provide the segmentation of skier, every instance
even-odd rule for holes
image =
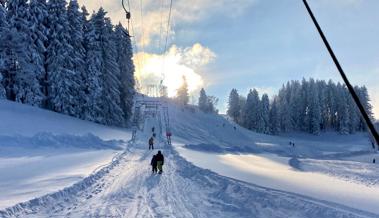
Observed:
[[[154,134],[155,131],[155,127],[152,127],[152,131]]]
[[[151,162],[152,169],[152,173],[157,173],[157,160],[156,156],[158,155],[153,155]]]
[[[374,165],[376,163],[376,159],[374,157],[373,161]]]
[[[161,174],[163,172],[162,167],[164,164],[164,157],[161,152],[160,150],[159,150],[156,156],[157,166],[157,167],[159,171],[158,173]]]
[[[171,139],[172,133],[169,131],[167,131],[166,134],[168,144],[171,145]]]
[[[154,147],[154,140],[152,136],[151,139],[150,137],[148,144],[149,142],[149,150],[152,149],[153,151]]]

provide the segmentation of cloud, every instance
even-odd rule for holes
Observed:
[[[201,70],[205,66],[212,61],[213,61],[216,56],[210,49],[205,47],[198,43],[195,43],[192,47],[180,48],[174,45],[170,48],[168,52],[163,55],[150,53],[143,53],[141,52],[135,55],[134,60],[136,67],[136,76],[141,86],[146,88],[150,85],[156,85],[161,83],[168,88],[168,93],[170,97],[175,96],[177,90],[182,84],[183,76],[186,78],[190,94],[195,94],[204,84]]]
[[[163,47],[167,30],[168,14],[170,0],[145,0],[143,1],[130,1],[131,14],[132,18],[130,28],[133,26],[134,32],[131,30],[130,31],[139,46],[152,46],[159,47],[160,44]],[[186,0],[173,0],[171,27],[168,31],[170,38],[174,37],[175,33],[174,29],[175,25],[179,25],[185,23],[193,23],[210,17],[216,14],[221,14],[226,17],[234,17],[239,15],[245,11],[248,7],[258,0],[194,0],[190,1]],[[108,15],[114,23],[122,22],[124,26],[128,26],[125,18],[125,14],[122,8],[121,0],[103,0],[99,1],[87,0],[79,0],[79,3],[86,6],[89,11],[97,10],[101,7],[108,11]],[[125,0],[125,5],[128,2]],[[141,7],[142,9],[142,17],[141,14]]]

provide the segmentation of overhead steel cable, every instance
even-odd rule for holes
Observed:
[[[135,34],[134,26],[133,23],[133,19],[131,19],[131,7],[130,0],[127,0],[128,8],[125,7],[124,0],[122,0],[122,6],[125,12],[126,16],[127,20],[128,18],[128,23],[130,19],[130,21],[132,33],[131,35],[132,35],[131,37],[129,33],[129,37],[130,36],[132,40],[132,44],[134,44],[134,52],[132,53],[136,54],[138,54],[138,48],[137,43],[134,36]],[[141,73],[141,63],[140,59],[138,55],[134,56],[136,57],[138,71]],[[130,29],[127,30],[130,31]]]
[[[172,10],[173,0],[170,0],[170,4],[168,18],[167,22],[166,35],[164,50],[162,54],[163,54],[163,57],[162,70],[161,74],[163,78],[163,81],[165,78],[165,73],[164,75],[165,67],[165,62],[167,50],[168,41],[169,33],[170,29],[171,19]]]
[[[357,106],[359,110],[365,121],[368,128],[375,140],[377,145],[379,145],[379,135],[376,130],[362,103],[361,102],[353,87],[350,83],[339,62],[324,34],[313,13],[311,9],[306,0],[302,0],[310,16],[320,35],[331,57],[347,87]]]

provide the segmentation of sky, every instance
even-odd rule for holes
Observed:
[[[318,34],[301,0],[173,0],[170,28],[167,27],[170,0],[129,0],[132,18],[129,29],[136,45],[134,49],[135,55],[136,74],[142,86],[162,83],[168,87],[168,94],[172,96],[180,85],[184,75],[188,81],[190,92],[195,96],[191,99],[196,102],[196,96],[200,88],[204,87],[207,93],[219,98],[218,107],[222,113],[226,111],[228,96],[232,88],[236,88],[241,95],[246,95],[251,88],[256,88],[261,94],[265,92],[271,96],[275,95],[283,84],[290,80],[300,80],[304,77],[342,82],[340,76]],[[379,120],[379,25],[378,0],[308,0],[310,5],[344,70],[353,85],[364,85],[368,88],[375,117]],[[96,10],[101,6],[106,10],[114,23],[120,22],[128,27],[120,0],[79,0],[80,4],[85,5],[89,11]],[[167,44],[165,51],[166,34]]]

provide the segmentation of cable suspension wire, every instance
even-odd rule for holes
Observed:
[[[168,41],[169,33],[170,29],[171,19],[172,10],[173,0],[170,0],[170,4],[168,18],[167,22],[166,35],[165,44],[164,49],[162,55],[163,53],[163,57],[162,70],[161,74],[163,78],[162,82],[165,78],[165,72],[164,74],[165,68],[165,62],[167,50]]]
[[[132,43],[134,47],[134,54],[139,54],[138,53],[138,48],[137,43],[135,37],[131,37],[134,36],[135,34],[135,32],[133,23],[133,19],[131,19],[131,7],[130,0],[127,0],[128,8],[128,9],[125,7],[124,0],[122,0],[122,5],[126,15],[126,19],[128,19],[128,25],[129,23],[129,19],[130,21],[132,33],[130,37],[130,33],[129,36],[132,40]],[[138,71],[141,73],[141,63],[140,58],[136,55],[136,59]],[[130,31],[130,29],[127,30]]]
[[[302,0],[310,16],[320,35],[331,57],[346,85],[355,102],[369,129],[376,142],[376,143],[379,147],[379,135],[374,126],[364,107],[360,101],[360,100],[353,87],[350,83],[339,62],[325,36],[312,11],[306,0]]]
[[[163,0],[160,0],[160,33],[159,38],[158,51],[161,52],[162,52],[161,43],[162,45],[162,35],[163,29],[162,31],[163,27]]]
[[[142,64],[144,64],[144,58],[145,50],[144,45],[145,47],[144,43],[145,45],[144,36],[144,29],[143,14],[143,7],[142,0],[140,0],[140,8],[141,24],[141,42],[142,46],[141,44],[142,52]]]

